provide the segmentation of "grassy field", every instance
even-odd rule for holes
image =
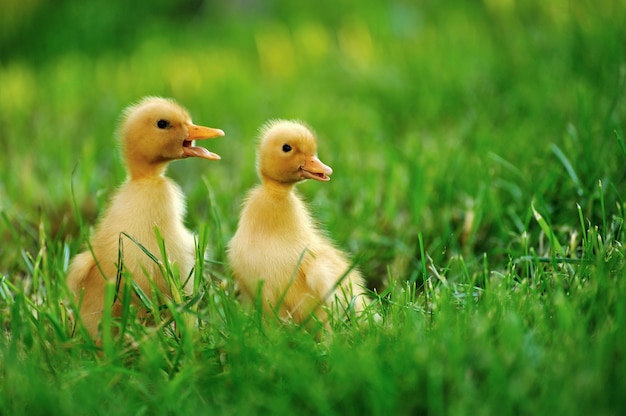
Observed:
[[[1,138],[0,203],[0,415],[75,414],[482,414],[619,415],[626,410],[626,254],[624,233],[626,169],[626,7],[620,1],[398,1],[246,2],[158,1],[129,9],[125,2],[9,2],[0,19],[0,107]],[[64,282],[70,258],[81,250],[109,196],[126,177],[113,134],[122,108],[146,95],[171,96],[187,107],[196,123],[224,129],[226,137],[203,144],[223,157],[219,162],[188,160],[172,163],[168,172],[187,193],[187,226],[199,235],[198,291],[194,306],[169,304],[178,323],[194,318],[196,326],[146,328],[127,318],[122,337],[107,337],[97,346],[72,324],[73,304]],[[275,117],[304,119],[319,132],[319,157],[335,170],[330,183],[305,183],[298,187],[337,245],[350,252],[367,278],[373,302],[363,322],[334,321],[334,333],[319,340],[296,325],[263,324],[257,311],[244,310],[236,299],[223,248],[236,228],[242,197],[257,181],[254,160],[256,130],[264,121]]]

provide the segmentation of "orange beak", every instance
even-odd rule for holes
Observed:
[[[214,153],[213,153],[202,147],[198,147],[194,146],[194,140],[200,140],[214,138],[224,136],[223,130],[190,124],[188,127],[188,138],[183,143],[183,153],[184,157],[198,157],[210,160],[219,160],[220,156]]]
[[[329,175],[332,175],[333,171],[330,167],[321,162],[317,155],[310,156],[305,161],[304,165],[300,168],[302,175],[305,179],[312,179],[325,182],[330,180]]]

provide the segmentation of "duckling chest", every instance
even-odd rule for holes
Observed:
[[[306,242],[296,238],[292,235],[287,235],[265,230],[267,232],[251,233],[248,238],[242,239],[240,235],[233,239],[229,255],[234,273],[249,282],[263,279],[269,287],[289,281],[297,270],[304,272],[312,257],[312,253],[307,246]]]
[[[238,229],[231,243],[230,248],[234,266],[245,270],[244,274],[253,274],[259,277],[279,276],[284,274],[289,276],[297,267],[306,263],[308,258],[314,253],[316,243],[318,239],[316,230],[308,214],[302,205],[291,201],[256,200],[252,199],[243,210]]]
[[[100,229],[104,232],[112,233],[112,239],[117,239],[120,233],[124,232],[134,237],[144,244],[148,244],[155,239],[155,228],[157,228],[167,244],[183,245],[188,241],[193,241],[192,236],[184,226],[183,221],[185,206],[183,196],[178,186],[165,178],[158,180],[143,182],[139,181],[126,183],[117,193],[103,219]],[[189,248],[185,247],[184,252]]]

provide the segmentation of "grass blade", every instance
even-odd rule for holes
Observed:
[[[566,257],[565,252],[562,247],[555,235],[550,226],[541,214],[536,210],[534,202],[530,205],[535,219],[544,233],[548,236],[551,245],[554,249],[555,254],[559,257],[564,258]]]
[[[583,196],[584,192],[581,182],[572,164],[569,160],[556,144],[551,143],[550,147],[553,152],[561,162],[565,168],[576,187],[579,196]]]

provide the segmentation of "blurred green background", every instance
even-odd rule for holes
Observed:
[[[110,192],[125,178],[114,136],[118,115],[125,106],[146,95],[171,96],[189,109],[195,122],[224,129],[227,137],[204,144],[224,157],[219,163],[191,160],[174,163],[169,172],[188,194],[188,226],[193,229],[210,219],[215,208],[220,214],[215,245],[221,246],[234,230],[242,197],[255,182],[254,149],[256,130],[268,118],[298,118],[308,121],[319,133],[321,158],[336,170],[330,184],[303,184],[300,188],[339,245],[356,254],[373,287],[381,286],[387,275],[413,280],[421,269],[417,237],[422,232],[427,251],[439,262],[459,254],[480,259],[485,251],[497,262],[505,262],[522,233],[538,231],[530,209],[533,199],[555,224],[577,224],[576,202],[592,221],[598,220],[598,180],[607,179],[606,189],[620,191],[626,171],[615,134],[623,132],[625,114],[624,89],[626,45],[626,9],[620,1],[527,1],[503,0],[465,1],[322,1],[318,2],[157,0],[152,2],[5,0],[0,20],[0,120],[2,127],[2,165],[0,169],[0,208],[5,216],[3,237],[8,243],[1,250],[0,271],[19,271],[20,249],[36,246],[39,224],[77,250],[82,242],[72,204],[73,198],[88,225],[94,222]],[[621,198],[613,191],[606,204],[611,207]],[[224,259],[218,246],[217,259]]]

